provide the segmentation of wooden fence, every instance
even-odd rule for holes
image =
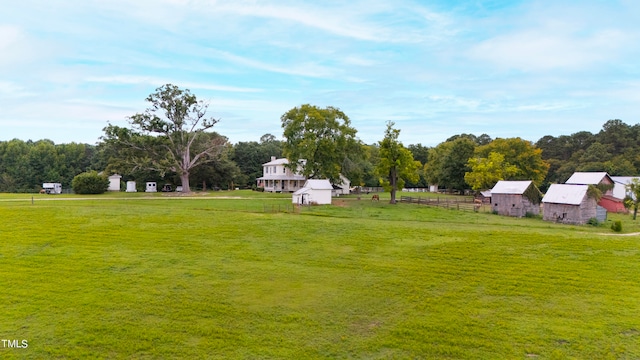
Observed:
[[[409,203],[423,205],[434,206],[451,209],[466,211],[489,211],[486,205],[477,203],[471,198],[456,199],[456,198],[438,198],[427,197],[429,198],[406,196],[401,196],[400,201],[403,203]]]

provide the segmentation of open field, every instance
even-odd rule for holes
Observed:
[[[556,225],[535,218],[513,219],[485,213],[464,212],[407,204],[390,205],[352,197],[336,199],[335,205],[289,210],[290,196],[241,191],[199,194],[191,197],[122,193],[93,197],[32,195],[0,195],[0,339],[28,340],[28,348],[9,348],[0,343],[0,358],[171,358],[256,359],[287,358],[334,359],[338,358],[531,359],[638,359],[640,350],[640,235],[617,236],[607,227]],[[627,215],[610,215],[623,221],[623,234],[640,233],[640,225]]]

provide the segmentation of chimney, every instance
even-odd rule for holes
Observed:
[[[275,161],[276,160],[276,156],[271,156],[271,161]]]

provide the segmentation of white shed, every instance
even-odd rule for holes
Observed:
[[[121,184],[121,180],[122,176],[118,174],[115,174],[108,177],[109,183],[108,191],[120,191]]]
[[[126,186],[126,192],[137,192],[136,186],[136,182],[134,181],[127,181]]]
[[[60,183],[43,183],[42,187],[44,191],[48,194],[61,194],[62,192],[62,184]]]
[[[333,188],[329,180],[325,179],[320,180],[316,179],[311,179],[306,181],[302,188],[294,192],[292,198],[292,203],[301,205],[316,204],[331,204],[331,196]]]
[[[155,182],[147,182],[146,184],[146,188],[145,192],[157,192],[157,183]]]

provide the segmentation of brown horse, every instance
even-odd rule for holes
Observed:
[[[372,196],[371,200],[374,201],[379,201],[380,199],[379,200],[379,195],[376,194]]]

